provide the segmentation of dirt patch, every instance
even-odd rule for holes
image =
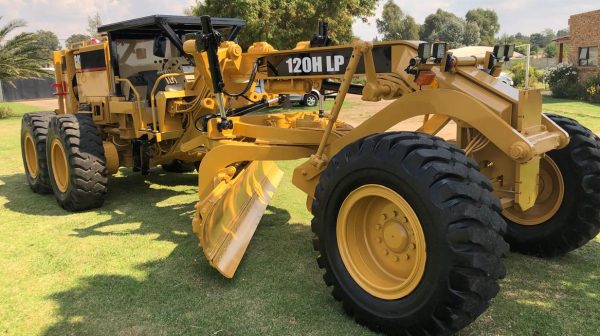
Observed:
[[[47,99],[31,100],[23,101],[19,102],[22,103],[26,105],[38,107],[51,111],[58,108],[58,102],[56,98],[51,98],[53,99]]]
[[[393,102],[393,100],[384,100],[377,102],[367,102],[362,100],[361,96],[348,94],[346,97],[346,101],[350,102],[351,106],[343,109],[340,114],[340,120],[342,120],[353,126],[357,126],[367,119]],[[418,129],[422,125],[423,117],[419,116],[408,119],[390,128],[393,131],[413,131]],[[438,136],[448,140],[456,138],[456,125],[454,122],[450,122],[447,126],[438,133]]]

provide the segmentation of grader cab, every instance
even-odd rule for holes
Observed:
[[[305,159],[293,172],[292,183],[307,194],[307,206],[313,215],[314,246],[319,254],[317,261],[334,296],[357,321],[377,331],[393,334],[448,334],[466,326],[480,315],[499,290],[498,281],[506,272],[500,258],[511,249],[543,257],[562,254],[584,245],[599,232],[600,147],[598,137],[572,119],[542,113],[542,100],[539,90],[517,90],[496,79],[503,64],[511,59],[513,46],[497,46],[483,57],[455,57],[445,43],[402,41],[333,45],[324,23],[312,40],[299,42],[293,50],[276,50],[266,42],[256,42],[244,53],[234,39],[245,24],[242,20],[201,17],[153,16],[99,27],[105,38],[98,44],[82,43],[54,53],[59,108],[56,112],[26,114],[23,118],[22,138],[23,158],[28,183],[36,193],[54,193],[59,204],[70,212],[102,206],[109,175],[126,166],[145,175],[158,164],[168,171],[198,170],[199,202],[191,225],[210,264],[226,277],[232,278],[282,176],[275,161]],[[318,111],[288,111],[273,113],[267,108],[281,104],[286,94],[304,94],[313,90],[338,92],[332,108],[326,112],[321,98]],[[356,127],[343,122],[343,103],[347,94],[361,95],[364,101],[392,100],[390,104]],[[419,115],[424,119],[418,130],[390,131],[391,127]],[[435,136],[443,127],[455,127],[455,139],[447,141]],[[365,85],[352,83],[355,77],[365,77]],[[259,94],[253,89],[259,81],[263,89]]]

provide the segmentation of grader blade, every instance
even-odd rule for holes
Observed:
[[[202,248],[210,264],[227,278],[232,278],[237,269],[262,216],[278,185],[281,180],[283,173],[273,161],[253,161],[233,174],[233,178],[221,180],[206,198],[198,202],[196,214],[193,222],[194,230],[200,238]]]

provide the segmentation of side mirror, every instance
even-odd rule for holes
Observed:
[[[164,58],[166,53],[167,40],[166,37],[162,36],[158,36],[154,38],[153,49],[153,55],[157,57]]]

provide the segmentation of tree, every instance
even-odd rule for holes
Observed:
[[[38,30],[35,34],[36,42],[40,47],[40,53],[39,58],[46,58],[49,62],[52,58],[52,51],[59,50],[60,48],[60,43],[58,38],[54,32],[42,30]]]
[[[481,39],[481,43],[485,45],[494,45],[495,39],[495,35],[499,32],[500,26],[497,14],[494,10],[478,8],[470,10],[466,13],[466,21],[469,23],[476,23],[479,27]]]
[[[461,21],[457,20],[450,20],[443,25],[441,30],[437,32],[434,36],[434,40],[443,41],[448,43],[450,48],[455,48],[459,47],[463,45],[464,37],[465,25]]]
[[[514,35],[507,35],[505,34],[500,38],[496,41],[500,44],[516,44],[516,51],[522,54],[526,54],[526,49],[525,44],[531,44],[530,37],[522,34],[520,32]],[[531,52],[536,53],[539,49],[537,46],[532,44],[531,47]]]
[[[100,16],[98,12],[96,12],[94,16],[88,16],[88,26],[87,30],[89,34],[89,36],[94,37],[99,39],[100,35],[98,32],[98,27],[102,25],[102,21]]]
[[[551,29],[546,28],[548,29],[546,29],[540,33],[535,33],[530,36],[530,38],[531,44],[536,46],[541,49],[545,48],[548,44],[549,45],[556,36],[556,35],[552,29]]]
[[[421,26],[419,34],[421,39],[432,42],[439,41],[443,41],[448,43],[450,48],[455,48],[463,46],[466,44],[477,44],[480,40],[479,26],[475,23],[469,23],[455,15],[455,14],[438,9],[435,13],[427,16],[423,25]]]
[[[38,45],[36,35],[32,33],[20,33],[10,39],[6,37],[17,29],[27,26],[25,22],[21,20],[14,20],[0,27],[0,80],[9,82],[14,79],[25,78],[47,77],[51,74],[42,69],[48,59],[43,57],[41,51],[45,47]]]
[[[481,37],[480,28],[476,22],[466,22],[465,26],[464,27],[463,44],[468,46],[471,45],[479,45],[482,39]]]
[[[367,17],[373,16],[378,0],[307,1],[303,0],[233,0],[229,1],[215,0],[206,0],[197,3],[185,11],[187,15],[208,15],[220,17],[236,17],[244,19],[247,25],[242,30],[239,36],[239,42],[242,47],[246,48],[256,41],[267,41],[277,48],[290,48],[295,46],[297,42],[310,40],[317,31],[317,19],[326,20],[329,24],[330,34],[336,43],[347,43],[352,41],[352,23],[356,17],[366,22]]]
[[[435,13],[430,15],[426,17],[424,24],[420,27],[420,31],[419,35],[422,40],[431,40],[435,36],[442,30],[444,25],[451,21],[458,20],[461,19],[452,13],[441,10],[443,9],[438,9]]]
[[[544,48],[544,56],[548,58],[552,58],[556,57],[557,53],[557,47],[555,42],[553,42],[549,44]]]
[[[388,0],[384,6],[381,19],[377,19],[376,22],[378,32],[383,35],[383,40],[417,40],[419,37],[419,28],[412,16],[404,14],[399,6],[395,4],[393,0]]]
[[[563,29],[561,29],[557,31],[556,35],[557,37],[561,37],[568,36],[569,34],[569,29],[567,28]]]
[[[72,34],[72,35],[68,37],[65,41],[65,46],[68,47],[72,44],[75,43],[85,41],[90,39],[90,36],[82,34]]]

